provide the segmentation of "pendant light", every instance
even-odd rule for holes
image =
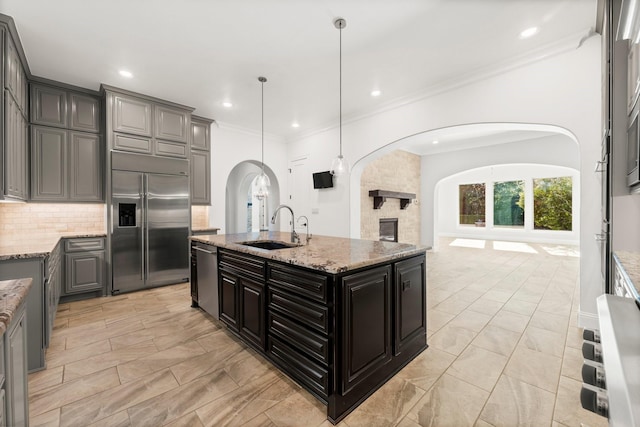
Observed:
[[[252,189],[253,196],[260,200],[264,199],[269,195],[270,180],[264,171],[264,83],[268,80],[264,77],[258,77],[258,80],[261,84],[261,145],[262,149],[261,166],[261,173],[253,182],[253,191]]]
[[[339,30],[340,34],[339,68],[339,104],[340,108],[339,113],[339,131],[340,151],[338,156],[333,159],[331,166],[331,173],[335,176],[349,175],[349,162],[343,157],[342,150],[342,50],[341,33],[343,28],[346,27],[346,21],[342,18],[336,18],[334,21],[334,26]]]

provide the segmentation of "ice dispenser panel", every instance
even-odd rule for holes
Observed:
[[[119,203],[118,207],[119,217],[119,227],[136,227],[136,203]]]

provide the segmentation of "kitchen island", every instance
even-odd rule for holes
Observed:
[[[426,248],[397,243],[321,236],[314,236],[305,244],[290,243],[291,234],[282,232],[264,232],[243,234],[192,236],[194,243],[217,256],[217,281],[220,320],[244,342],[259,352],[299,384],[327,405],[327,415],[330,422],[337,423],[426,348]],[[196,282],[199,288],[216,284]]]

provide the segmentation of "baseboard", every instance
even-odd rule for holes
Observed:
[[[578,315],[578,325],[585,329],[599,329],[599,320],[597,314],[583,312],[579,310]]]

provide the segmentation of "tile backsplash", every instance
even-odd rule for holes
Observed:
[[[0,203],[0,244],[9,245],[13,243],[27,244],[71,234],[101,234],[106,233],[106,213],[104,204],[66,204],[16,203]]]
[[[209,228],[209,206],[192,206],[192,229],[198,229]]]

